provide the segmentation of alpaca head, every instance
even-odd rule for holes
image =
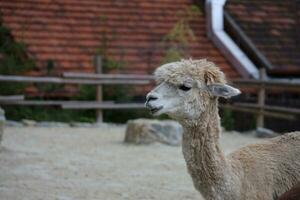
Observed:
[[[197,119],[204,112],[209,104],[218,97],[228,98],[240,94],[239,90],[226,84],[226,80],[223,73],[211,62],[203,59],[201,60],[183,60],[176,62],[174,62],[163,65],[156,70],[154,74],[156,79],[157,85],[152,91],[147,94],[146,107],[150,109],[153,115],[166,114],[173,118],[178,120],[185,119]]]

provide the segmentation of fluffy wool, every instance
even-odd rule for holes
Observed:
[[[160,83],[166,81],[170,83],[175,85],[182,84],[187,81],[196,81],[200,83],[204,83],[208,84],[213,83],[226,83],[225,75],[220,70],[214,63],[206,60],[207,59],[195,60],[190,59],[188,60],[183,60],[176,62],[169,63],[161,66],[154,72],[155,78],[157,83]]]

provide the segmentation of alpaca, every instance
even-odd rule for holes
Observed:
[[[195,187],[207,200],[268,200],[275,199],[282,194],[291,188],[300,180],[300,132],[288,133],[261,143],[249,145],[234,152],[225,157],[220,147],[219,140],[220,130],[220,120],[218,112],[218,97],[228,98],[240,94],[239,90],[226,84],[226,80],[224,75],[215,64],[204,59],[200,60],[183,60],[163,65],[156,70],[154,74],[158,85],[152,91],[147,94],[146,103],[146,107],[150,109],[151,113],[156,116],[166,114],[178,121],[183,126],[184,134],[183,132],[182,150],[187,166],[188,171],[192,178]]]

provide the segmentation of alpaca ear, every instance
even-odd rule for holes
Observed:
[[[210,84],[212,85],[208,85],[208,89],[210,93],[214,96],[218,97],[229,98],[233,96],[239,95],[241,93],[239,89],[233,87],[226,84]]]

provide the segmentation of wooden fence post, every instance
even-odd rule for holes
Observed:
[[[94,59],[95,72],[99,74],[103,73],[102,72],[102,59],[100,55],[96,55]],[[99,103],[101,103],[103,99],[102,89],[102,85],[97,85],[96,88],[96,101]],[[103,113],[101,109],[97,109],[96,112],[96,122],[98,123],[102,123],[103,121]]]
[[[266,93],[265,94],[265,89],[264,85],[260,85],[262,86],[259,88],[258,98],[258,102],[259,108],[260,106],[259,112],[257,116],[256,127],[257,128],[261,127],[262,129],[264,126],[264,116],[263,112],[264,112],[265,101],[265,97]],[[261,81],[265,80],[266,76],[266,72],[265,68],[260,68],[259,73],[259,77],[260,81]]]

